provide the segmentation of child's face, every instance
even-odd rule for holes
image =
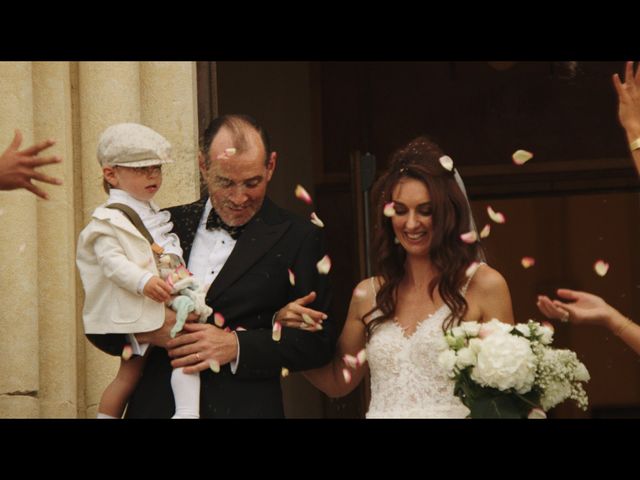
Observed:
[[[162,184],[162,174],[161,165],[145,167],[132,167],[116,166],[103,168],[103,174],[112,187],[123,190],[139,201],[150,201],[159,189]]]

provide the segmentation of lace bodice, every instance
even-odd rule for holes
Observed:
[[[377,327],[366,347],[367,356],[371,377],[371,401],[366,418],[465,418],[469,411],[453,393],[454,383],[437,362],[438,355],[446,346],[441,325],[451,310],[445,305],[418,324],[414,333],[407,337],[402,327],[394,321],[388,321]]]

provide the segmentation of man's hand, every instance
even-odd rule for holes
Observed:
[[[143,289],[143,294],[148,297],[160,303],[163,303],[169,300],[171,297],[172,288],[163,280],[157,276],[152,276],[145,285]]]
[[[214,369],[235,360],[237,356],[237,339],[234,333],[225,331],[211,324],[190,323],[185,325],[181,333],[167,344],[168,353],[170,357],[174,359],[171,363],[173,368],[183,367],[186,374],[196,373],[210,368]]]
[[[16,129],[13,141],[0,157],[0,190],[12,190],[20,188],[24,188],[44,199],[48,199],[48,194],[30,181],[35,180],[55,185],[62,185],[62,180],[46,175],[37,171],[36,168],[48,164],[59,163],[63,160],[56,156],[41,158],[37,158],[37,154],[55,144],[55,140],[47,140],[21,151],[17,151],[22,141],[22,136],[20,131]]]
[[[176,322],[176,312],[165,306],[165,317],[164,324],[158,329],[153,331],[134,334],[137,340],[141,345],[146,343],[163,348],[167,348],[168,341],[172,340],[170,334],[171,330]],[[192,313],[187,317],[186,322],[195,322],[199,319],[199,315]],[[185,327],[190,324],[189,323],[185,323]]]
[[[322,329],[322,323],[328,316],[323,313],[304,306],[313,302],[316,297],[316,293],[312,291],[306,296],[299,298],[288,304],[278,311],[275,320],[283,326],[293,328],[297,328],[305,330],[317,331]]]

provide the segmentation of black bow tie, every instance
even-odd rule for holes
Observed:
[[[222,229],[228,232],[231,237],[235,240],[240,236],[246,225],[240,226],[230,226],[225,223],[220,217],[217,213],[214,208],[212,208],[207,219],[206,228],[208,230],[218,229]]]

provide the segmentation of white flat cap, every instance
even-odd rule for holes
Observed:
[[[148,127],[135,123],[120,123],[107,128],[100,137],[97,149],[97,157],[101,166],[121,165],[128,167],[142,167],[172,163],[171,154],[171,144],[160,134]]]

